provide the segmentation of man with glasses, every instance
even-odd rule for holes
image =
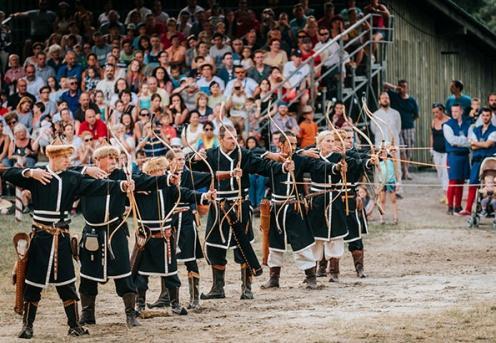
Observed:
[[[45,107],[45,111],[44,111],[42,116],[46,115],[50,115],[51,116],[55,113],[57,112],[57,107],[55,103],[49,99],[50,90],[50,86],[43,86],[40,90],[40,92],[39,101],[42,102]]]
[[[69,89],[60,96],[60,100],[63,101],[67,102],[68,106],[72,113],[75,113],[78,108],[79,104],[79,98],[81,94],[81,90],[80,90],[78,81],[76,77],[72,77],[68,80],[69,88]]]
[[[235,79],[231,80],[227,85],[225,91],[225,96],[230,97],[233,92],[235,83],[238,81],[242,86],[245,91],[247,97],[252,97],[258,85],[256,81],[246,76],[246,71],[242,65],[238,65],[234,67]]]

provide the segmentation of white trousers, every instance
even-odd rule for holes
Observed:
[[[316,260],[315,255],[313,249],[314,249],[314,245],[308,247],[297,252],[293,252],[295,263],[298,268],[303,271],[316,266]],[[268,259],[268,267],[283,267],[283,260],[284,252],[270,249]]]
[[[432,151],[433,160],[434,164],[438,165],[440,166],[436,166],[437,176],[439,180],[441,183],[443,191],[447,192],[448,186],[448,170],[449,169],[440,167],[441,166],[446,166],[447,164],[447,153],[441,153],[434,151]]]
[[[316,244],[313,247],[314,254],[317,261],[323,260],[324,256],[327,261],[331,258],[339,258],[343,256],[344,252],[344,238],[328,241],[320,240],[316,240]]]

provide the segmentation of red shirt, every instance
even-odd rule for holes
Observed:
[[[93,137],[93,139],[98,140],[98,139],[103,137],[107,137],[107,128],[106,124],[102,121],[98,119],[97,119],[93,127],[90,127],[90,125],[87,121],[83,121],[80,125],[78,135],[81,135],[83,132],[88,131],[92,133]]]
[[[306,53],[305,51],[301,50],[302,56],[302,61],[304,61],[311,57],[315,52],[313,49],[309,51],[311,52]],[[314,66],[316,66],[320,65],[321,61],[321,60],[320,56],[316,56],[314,59]]]

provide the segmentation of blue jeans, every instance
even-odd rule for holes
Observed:
[[[260,202],[263,198],[265,191],[265,177],[259,175],[251,174],[249,176],[250,185],[249,188],[249,199],[253,207],[255,208],[259,206]]]

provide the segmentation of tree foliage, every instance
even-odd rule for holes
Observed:
[[[496,0],[455,0],[456,3],[463,8],[477,19],[482,23],[488,27],[494,32],[496,33]]]

